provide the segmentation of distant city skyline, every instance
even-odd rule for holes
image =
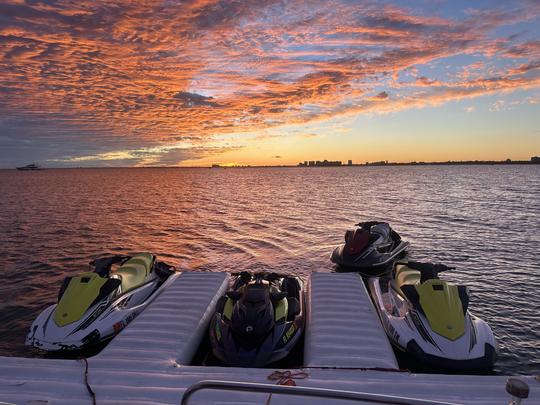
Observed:
[[[367,161],[528,160],[540,152],[540,2],[532,0],[512,0],[507,2],[426,0],[349,2],[345,0],[272,2],[268,1],[223,2],[215,0],[142,4],[121,2],[26,2],[4,0],[0,5],[0,168],[11,168],[34,162],[51,167],[135,166],[288,165],[295,165],[306,160]]]
[[[235,168],[258,167],[336,167],[359,166],[367,166],[420,165],[467,165],[518,164],[540,164],[540,157],[534,156],[527,160],[513,160],[508,158],[503,160],[470,160],[464,161],[458,160],[436,161],[419,161],[397,162],[387,160],[367,162],[355,162],[351,159],[346,161],[316,160],[306,160],[295,165],[245,165],[225,163],[226,164],[216,163],[212,164],[211,168]],[[196,166],[199,167],[207,167],[205,166]]]

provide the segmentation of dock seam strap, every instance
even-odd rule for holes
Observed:
[[[85,363],[84,381],[88,392],[92,398],[92,404],[95,405],[97,404],[95,392],[93,390],[88,380],[89,364],[87,359],[84,357],[80,359]]]

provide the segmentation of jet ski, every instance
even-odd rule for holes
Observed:
[[[285,358],[299,341],[304,328],[305,307],[303,285],[299,278],[269,273],[252,274],[245,272],[235,276],[232,288],[218,301],[215,314],[210,325],[209,336],[213,355],[224,364],[232,366],[249,367],[262,367],[276,362]]]
[[[179,275],[173,267],[159,261],[151,253],[142,253],[132,256],[118,255],[97,259],[90,263],[95,269],[75,276],[66,278],[59,292],[57,303],[44,310],[32,324],[26,339],[26,344],[47,351],[71,351],[82,350],[106,341],[112,338],[124,328],[171,282]]]
[[[486,370],[492,367],[497,357],[497,343],[488,324],[468,311],[469,293],[467,288],[439,279],[438,273],[452,269],[442,264],[423,263],[410,261],[406,263],[396,263],[391,277],[372,277],[368,281],[371,294],[386,333],[394,346],[407,353],[419,362],[432,368],[451,370]]]
[[[345,244],[338,246],[333,252],[330,260],[345,269],[352,269],[353,271],[372,270],[376,270],[384,268],[392,264],[394,260],[404,255],[409,243],[401,240],[401,237],[385,222],[370,221],[356,224],[358,228],[353,230],[347,230],[345,234]]]

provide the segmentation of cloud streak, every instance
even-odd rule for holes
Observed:
[[[484,95],[540,86],[540,42],[534,36],[524,34],[520,24],[539,22],[540,8],[537,3],[508,3],[500,10],[467,10],[462,18],[433,15],[378,2],[323,1],[312,3],[300,2],[196,0],[184,2],[163,1],[94,3],[89,1],[43,2],[23,2],[7,0],[0,5],[0,135],[10,139],[9,147],[21,155],[30,148],[22,140],[58,146],[49,158],[56,162],[127,161],[122,151],[130,151],[127,162],[171,164],[243,146],[241,140],[235,145],[215,144],[220,134],[260,131],[265,128],[322,120],[345,114],[394,111]],[[516,35],[500,35],[501,27],[515,27]],[[189,148],[173,147],[181,140],[189,141]],[[143,158],[132,151],[154,150]],[[11,157],[0,151],[0,159],[9,163]],[[457,56],[467,62],[450,63]]]

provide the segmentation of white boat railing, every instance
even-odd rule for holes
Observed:
[[[308,387],[277,385],[258,383],[250,383],[230,381],[209,380],[205,380],[196,383],[187,388],[184,393],[181,400],[181,405],[187,405],[191,397],[197,392],[203,390],[217,390],[247,392],[301,396],[341,400],[350,400],[361,401],[375,404],[398,405],[461,405],[461,404],[412,398],[371,393]]]

